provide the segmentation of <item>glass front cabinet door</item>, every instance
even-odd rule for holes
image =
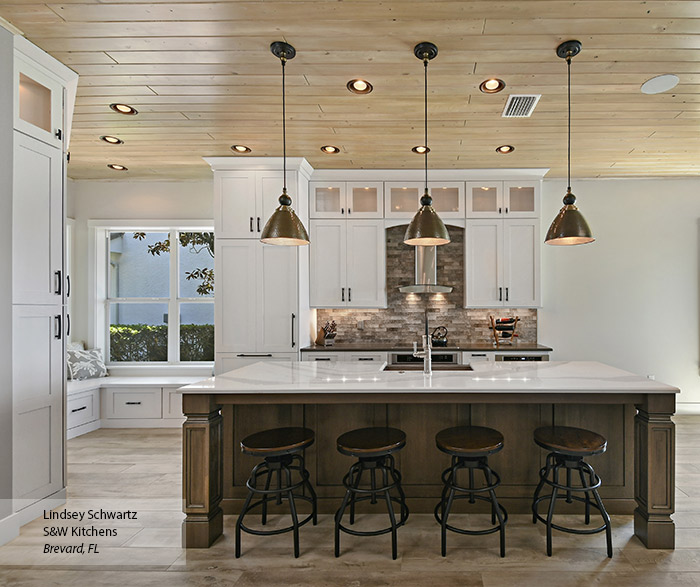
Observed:
[[[346,182],[346,199],[347,217],[356,219],[369,218],[376,219],[383,218],[384,212],[384,205],[383,182]]]
[[[41,66],[31,61],[21,53],[15,51],[14,70],[14,127],[20,131],[53,146],[61,148],[63,143],[63,85]]]
[[[466,182],[466,218],[537,218],[539,214],[539,182],[523,181],[485,181],[481,182]]]
[[[386,182],[385,187],[385,218],[412,218],[420,208],[420,199],[424,192],[424,182]],[[428,187],[433,200],[433,206],[441,218],[464,218],[464,182],[442,182],[428,182]]]

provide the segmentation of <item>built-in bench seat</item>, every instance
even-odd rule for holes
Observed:
[[[201,376],[109,376],[100,378],[67,382],[67,438],[72,438],[99,428],[179,427],[183,423],[181,395],[175,392],[182,386],[205,379]]]

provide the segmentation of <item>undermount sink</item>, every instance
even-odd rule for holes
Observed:
[[[386,371],[423,371],[424,367],[422,363],[410,363],[403,365],[386,365],[383,370]],[[474,371],[470,365],[446,364],[437,364],[433,363],[432,368],[433,371]]]

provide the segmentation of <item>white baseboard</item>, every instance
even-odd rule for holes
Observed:
[[[157,418],[151,419],[147,418],[141,419],[101,419],[101,428],[180,428],[186,419],[184,418],[173,418],[161,419]]]
[[[66,489],[64,488],[39,501],[32,503],[15,513],[1,520],[0,521],[0,545],[4,544],[12,540],[18,536],[22,526],[43,515],[44,511],[54,509],[65,504],[66,500]],[[17,504],[15,501],[15,508]]]
[[[66,433],[66,437],[68,440],[98,429],[101,427],[100,420],[96,420],[91,422],[68,429]]]

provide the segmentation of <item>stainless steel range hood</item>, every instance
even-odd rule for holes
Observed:
[[[453,291],[453,287],[437,285],[437,246],[415,246],[415,280],[414,284],[399,287],[399,291],[403,293],[449,293]]]

